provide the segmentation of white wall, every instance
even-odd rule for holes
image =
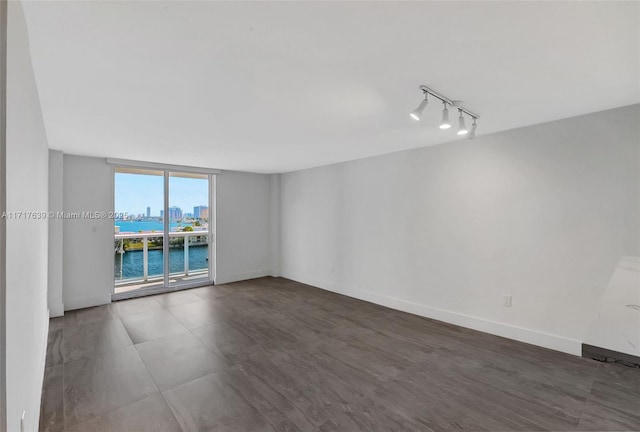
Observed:
[[[216,225],[217,237],[216,250],[217,264],[216,284],[264,276],[271,274],[271,202],[271,175],[225,171],[217,177],[216,212],[217,216]]]
[[[63,220],[57,217],[49,217],[48,250],[48,305],[51,318],[64,315],[63,292]],[[49,150],[49,176],[48,203],[49,211],[55,213],[63,211],[63,153],[59,151]]]
[[[94,219],[65,219],[63,225],[63,300],[65,309],[69,310],[109,303],[113,285],[113,220],[108,218]],[[63,200],[65,212],[106,212],[113,211],[113,180],[112,169],[103,158],[85,157],[65,154],[63,158],[64,171],[63,184]]]
[[[217,231],[216,255],[217,259],[217,284],[263,276],[271,274],[272,214],[271,185],[272,176],[267,175],[225,171],[217,177],[216,227]],[[63,297],[65,310],[69,310],[109,303],[113,285],[113,221],[108,219],[96,220],[82,220],[66,219],[64,223],[63,240],[60,244],[63,268]],[[65,154],[63,160],[63,206],[65,212],[100,211],[113,211],[113,182],[112,169],[105,159]]]
[[[283,276],[406,311],[577,354],[616,264],[622,256],[637,256],[640,246],[640,198],[639,105],[583,116],[435,146],[281,175],[282,272]],[[513,295],[513,308],[502,307],[504,294]]]
[[[19,431],[21,412],[25,411],[25,431],[37,431],[48,327],[47,298],[47,275],[48,223],[46,217],[41,219],[25,218],[7,220],[6,257],[6,333],[7,427],[9,431]],[[11,1],[8,6],[7,109],[7,211],[46,212],[48,203],[48,144],[41,114],[38,94],[32,70],[27,32],[21,2]]]

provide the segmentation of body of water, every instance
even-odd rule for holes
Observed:
[[[143,279],[143,250],[134,250],[125,252],[122,257],[122,264],[119,252],[114,254],[114,275],[116,280],[125,279]],[[164,229],[163,222],[155,220],[149,221],[121,221],[117,220],[114,225],[119,227],[121,233],[126,232],[155,231],[162,233]],[[208,245],[189,245],[189,271],[208,269]],[[159,249],[148,250],[148,277],[162,276],[164,269],[163,250]],[[171,248],[169,258],[170,273],[184,273],[184,248],[179,248]],[[171,222],[170,229],[191,224]]]
[[[116,280],[125,279],[139,279],[143,278],[143,250],[137,250],[135,251],[127,251],[122,256],[122,266],[121,268],[120,254],[116,253],[115,256],[114,276]],[[208,245],[189,246],[189,271],[208,269]],[[148,250],[148,273],[149,277],[158,276],[162,276],[164,269],[163,250]],[[170,273],[184,273],[184,248],[170,248],[169,259]]]
[[[115,221],[114,225],[119,227],[121,232],[129,232],[150,231],[158,231],[162,232],[164,229],[163,222],[154,220],[152,221]],[[184,223],[180,224],[176,222],[170,222],[170,229],[181,226],[190,226],[191,224]]]

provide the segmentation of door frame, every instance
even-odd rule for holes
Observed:
[[[170,173],[194,173],[207,175],[208,185],[209,229],[208,240],[209,244],[208,251],[208,279],[206,280],[169,285],[169,241],[163,241],[163,279],[162,286],[156,285],[120,293],[115,293],[115,284],[112,280],[111,300],[114,301],[199,287],[214,285],[216,276],[216,212],[215,208],[216,196],[216,175],[220,174],[221,170],[194,167],[143,162],[108,158],[106,162],[112,166],[112,209],[115,210],[115,175],[118,168],[126,168],[163,171],[164,215],[168,216],[170,191],[169,184]],[[163,233],[168,239],[169,227],[169,218],[164,216],[163,222],[164,226]],[[111,262],[111,275],[114,275],[114,262]]]

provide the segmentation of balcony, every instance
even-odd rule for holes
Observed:
[[[117,233],[113,236],[115,241],[114,264],[115,294],[164,283],[164,232],[145,232],[143,233]],[[209,264],[209,231],[179,231],[169,233],[169,283],[172,284],[208,278]]]

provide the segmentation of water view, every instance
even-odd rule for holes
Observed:
[[[162,220],[142,220],[138,221],[134,220],[116,220],[115,225],[121,233],[128,232],[133,232],[135,233],[140,232],[153,231],[162,232],[164,228]],[[173,221],[170,224],[170,230],[177,228],[181,226],[189,225],[191,224],[184,224]]]
[[[117,168],[115,176],[115,211],[121,216],[114,221],[114,277],[117,293],[139,288],[149,283],[156,283],[167,274],[171,276],[170,285],[197,279],[208,280],[209,260],[209,231],[209,176],[199,174],[169,172],[167,193],[170,205],[165,205],[164,171],[122,168]],[[164,268],[164,241],[169,241],[169,268]],[[164,237],[164,219],[169,221],[169,238]]]
[[[115,221],[116,233],[115,237],[114,274],[116,281],[136,280],[145,278],[144,267],[144,241],[147,241],[147,278],[153,278],[162,277],[164,270],[163,247],[163,232],[164,228],[162,220],[119,220]],[[188,241],[188,268],[189,272],[208,270],[208,258],[207,225],[204,221],[193,220],[189,221],[170,222],[169,274],[185,274],[185,241]],[[202,231],[205,235],[197,235]]]
[[[116,279],[142,279],[144,275],[143,268],[143,253],[140,249],[136,251],[130,251],[122,255],[122,263],[121,265],[119,254],[115,254],[115,275]],[[189,251],[189,271],[207,270],[208,266],[208,245],[202,246],[190,246]],[[151,278],[163,276],[164,269],[163,250],[150,250],[148,253],[148,276]],[[170,257],[169,268],[170,274],[184,273],[184,249],[170,249]]]

